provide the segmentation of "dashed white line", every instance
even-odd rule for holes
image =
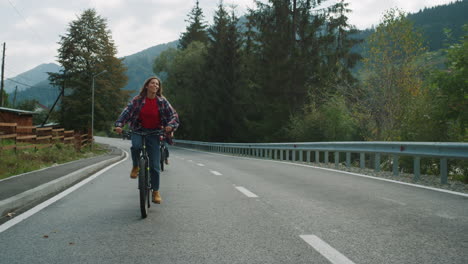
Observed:
[[[240,186],[236,186],[235,188],[237,189],[245,195],[250,198],[254,198],[258,197],[257,195],[251,192],[245,188]]]
[[[406,206],[406,203],[401,202],[396,200],[384,197],[381,197],[381,199],[387,201],[398,204],[404,206]]]
[[[310,245],[333,264],[355,264],[345,256],[335,249],[322,240],[318,237],[314,235],[301,235],[300,237],[306,242]]]
[[[214,153],[209,152],[190,149],[189,148],[177,147],[180,149],[189,150],[187,151],[206,153],[210,155],[224,156],[225,157],[240,159],[257,160],[269,162],[281,163],[296,166],[306,167],[323,170],[329,171],[361,177],[382,181],[394,183],[419,188],[456,195],[466,197],[468,197],[468,193],[464,193],[458,192],[432,187],[416,184],[403,182],[399,181],[361,174],[355,173],[334,169],[326,168],[315,166],[305,164],[301,164],[283,161],[275,160],[271,160],[262,158],[246,157],[234,156],[226,154]]]
[[[210,170],[211,173],[218,176],[222,175],[222,174],[216,171]]]

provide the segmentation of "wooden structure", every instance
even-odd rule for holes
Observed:
[[[31,111],[26,111],[22,110],[3,107],[0,107],[0,123],[17,123],[19,127],[20,126],[33,126],[33,122],[32,118],[35,113]]]
[[[87,145],[91,144],[92,139],[90,131],[87,133],[82,134],[73,130],[66,130],[62,128],[26,126],[21,126],[16,123],[6,123],[0,122],[0,151],[6,149],[14,149],[16,150],[29,148],[33,148],[37,149],[50,147],[53,143],[59,142],[73,144],[77,150],[79,150]],[[9,143],[2,143],[3,140],[9,140]]]

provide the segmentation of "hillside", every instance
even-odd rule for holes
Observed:
[[[450,4],[437,6],[430,8],[426,8],[414,14],[408,14],[408,19],[413,22],[416,28],[422,31],[423,36],[430,51],[436,51],[442,48],[445,48],[445,43],[449,44],[456,43],[463,35],[462,26],[468,23],[468,0],[463,0]],[[361,31],[353,37],[360,39],[365,39],[374,32],[374,29],[367,29]],[[452,38],[448,40],[444,32],[445,29],[450,29],[452,33]],[[363,44],[354,48],[353,51],[362,54],[364,42]]]
[[[134,95],[140,90],[141,86],[146,79],[154,74],[152,69],[155,58],[162,52],[167,49],[171,48],[176,48],[178,41],[174,41],[168,43],[157,45],[132,55],[128,56],[124,58],[124,64],[128,67],[127,74],[129,79],[127,84],[124,88],[124,90],[133,90],[132,96]]]
[[[468,23],[468,0],[462,0],[464,1],[459,1],[449,4],[423,9],[416,13],[408,15],[408,19],[414,22],[414,24],[417,28],[421,29],[426,40],[430,51],[435,51],[445,47],[443,43],[449,43],[449,44],[457,42],[463,35],[462,26]],[[449,41],[444,33],[444,29],[450,29],[452,32],[452,37]]]
[[[15,100],[16,105],[20,102],[26,100],[36,99],[42,104],[50,107],[56,99],[59,93],[58,88],[49,85],[47,72],[58,72],[60,68],[57,64],[49,63],[51,64],[43,64],[31,70],[16,76],[13,80],[30,85],[35,84],[31,86],[21,85],[11,81],[8,83],[13,84],[12,89],[6,90],[9,94],[9,99],[12,104]],[[124,63],[127,67],[128,84],[122,89],[127,90],[133,90],[132,95],[136,94],[144,80],[155,73],[152,72],[152,65],[155,58],[163,51],[171,47],[177,47],[177,40],[169,43],[154,46],[132,55],[124,57]],[[14,90],[14,86],[18,84],[18,89],[15,99]]]
[[[51,63],[46,64],[42,64],[30,70],[20,74],[10,80],[8,79],[5,80],[5,91],[9,94],[13,94],[16,88],[20,91],[27,89],[43,81],[48,79],[48,75],[47,72],[58,72],[60,68],[57,64]]]

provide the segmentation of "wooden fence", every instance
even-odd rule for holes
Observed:
[[[12,144],[0,144],[0,150],[11,149],[17,150],[33,148],[38,149],[50,147],[56,142],[60,142],[68,144],[73,144],[78,151],[89,144],[91,144],[92,138],[90,131],[86,133],[75,132],[74,130],[66,130],[63,128],[43,127],[27,126],[20,126],[16,123],[0,123],[0,142],[4,140],[13,140]]]

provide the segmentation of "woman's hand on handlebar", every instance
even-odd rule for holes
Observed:
[[[122,128],[120,127],[115,127],[114,130],[116,133],[121,134],[122,134]]]
[[[169,133],[174,129],[170,126],[166,126],[164,129],[164,131],[167,133]]]

